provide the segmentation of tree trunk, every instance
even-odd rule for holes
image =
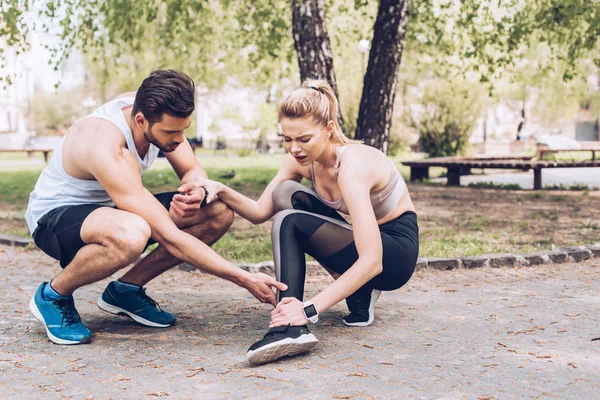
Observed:
[[[332,87],[337,96],[337,87],[333,65],[333,61],[329,38],[326,25],[324,0],[292,0],[292,22],[294,42],[299,64],[301,81],[308,79],[325,79]],[[338,123],[343,132],[344,126],[341,110],[338,106]]]
[[[367,69],[364,79],[363,90],[357,124],[356,139],[362,139],[367,144],[377,148],[387,154],[392,120],[397,80],[397,73],[401,60],[409,12],[409,0],[381,0],[374,28],[374,32]]]
[[[521,113],[521,117],[517,129],[516,141],[521,141],[522,139],[521,132],[526,122],[525,104],[526,102],[524,99]]]

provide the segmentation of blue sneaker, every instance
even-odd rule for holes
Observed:
[[[98,307],[105,311],[113,314],[127,316],[137,322],[146,326],[155,327],[168,327],[175,324],[176,318],[171,314],[161,309],[157,302],[152,299],[145,292],[145,288],[130,284],[121,285],[129,288],[120,294],[116,289],[117,281],[110,282],[97,302]]]
[[[74,305],[74,301],[72,296],[63,296],[57,299],[45,299],[43,295],[43,290],[48,283],[44,282],[40,286],[31,300],[29,304],[30,309],[37,319],[43,322],[49,339],[54,343],[70,345],[75,344],[86,344],[92,342],[92,334],[89,329],[82,324],[80,317]]]

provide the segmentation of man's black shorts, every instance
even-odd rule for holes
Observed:
[[[38,225],[33,234],[33,238],[37,246],[47,254],[53,258],[59,260],[62,268],[66,267],[74,258],[77,253],[85,244],[80,235],[81,228],[84,221],[90,213],[99,208],[104,206],[96,204],[83,204],[81,205],[63,206],[55,208],[47,213],[38,221]],[[178,192],[155,193],[155,197],[168,211],[173,197]],[[156,243],[151,237],[147,245]]]

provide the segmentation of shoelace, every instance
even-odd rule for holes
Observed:
[[[62,316],[61,325],[70,326],[81,321],[80,316],[75,308],[73,300],[68,298],[66,299],[58,299],[52,302],[60,309]]]
[[[152,307],[162,310],[157,302],[147,295],[145,291],[147,289],[143,288],[141,288],[134,294],[142,300],[146,302]]]

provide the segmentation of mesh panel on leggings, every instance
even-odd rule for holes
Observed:
[[[352,243],[354,239],[352,230],[343,227],[330,222],[324,222],[308,239],[305,245],[305,251],[315,258],[317,259],[330,256],[342,250]]]

